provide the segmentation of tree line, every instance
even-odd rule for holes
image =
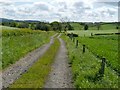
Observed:
[[[74,30],[74,29],[70,24],[69,22],[64,23],[56,21],[50,23],[46,22],[23,22],[25,21],[21,22],[11,21],[13,22],[2,22],[1,25],[6,26],[12,27],[23,28],[29,28],[33,30],[39,30],[48,31],[52,30],[61,32],[63,30]]]
[[[101,29],[101,25],[108,24],[113,24],[117,26],[114,28],[119,29],[120,29],[120,22],[116,22],[106,23],[100,22],[92,23],[80,22],[82,23],[78,22],[61,22],[55,21],[50,23],[48,22],[29,22],[23,21],[19,22],[15,21],[10,21],[12,22],[4,22],[0,23],[1,25],[6,26],[12,27],[23,28],[29,28],[33,30],[37,30],[50,31],[50,30],[62,32],[60,31],[64,30],[65,31],[70,30],[74,30],[74,27],[69,23],[78,23],[83,26],[83,30],[88,30],[90,26],[91,27],[96,27],[97,30],[100,30]]]

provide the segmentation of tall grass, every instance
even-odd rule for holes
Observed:
[[[14,63],[26,54],[31,51],[35,49],[48,42],[49,42],[50,36],[54,34],[54,32],[48,32],[50,33],[39,31],[34,31],[26,29],[22,30],[21,29],[19,30],[2,30],[2,68],[4,69],[10,65]]]

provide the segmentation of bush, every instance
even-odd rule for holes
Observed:
[[[85,25],[84,28],[84,30],[88,30],[88,25]]]
[[[119,29],[118,25],[116,28],[117,29]]]

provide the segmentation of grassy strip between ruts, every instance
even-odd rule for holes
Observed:
[[[59,48],[60,44],[59,40],[57,39],[55,39],[54,44],[52,44],[48,50],[35,64],[24,74],[9,87],[12,88],[42,88],[45,82],[46,78],[51,70],[51,65],[53,62],[55,56]]]
[[[68,37],[64,36],[61,37],[66,41],[67,45],[68,52],[69,62],[71,64],[72,68],[73,78],[74,82],[74,86],[77,88],[118,88],[118,75],[108,67],[106,65],[104,75],[103,77],[98,77],[99,73],[99,70],[101,66],[99,65],[101,65],[101,61],[97,58],[87,49],[86,50],[86,51],[83,55],[82,50],[82,46],[80,43],[79,45],[76,49],[75,46],[74,42],[75,43],[76,42],[71,41]]]

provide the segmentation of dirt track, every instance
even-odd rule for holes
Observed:
[[[61,45],[57,54],[55,58],[55,62],[53,63],[51,73],[49,75],[47,81],[46,79],[46,83],[44,87],[45,88],[73,88],[72,81],[71,68],[69,66],[68,61],[67,50],[65,46],[65,42],[60,38],[60,35],[58,38],[61,44]]]
[[[51,72],[48,77],[46,82],[44,88],[73,88],[72,79],[71,68],[69,66],[68,61],[67,50],[65,46],[66,46],[64,41],[59,37],[62,35],[59,35],[58,38],[61,44],[60,48],[59,49],[57,54],[56,55],[54,63],[53,63]],[[58,34],[55,34],[55,35],[51,37],[50,43],[46,44],[39,48],[29,53],[24,57],[22,58],[14,64],[12,65],[2,72],[2,87],[5,88],[9,87],[10,83],[11,84],[17,79],[24,73],[43,55],[54,42],[54,37]],[[0,74],[1,76],[1,72]]]
[[[6,88],[7,87],[11,84],[17,79],[25,72],[29,69],[27,68],[29,68],[43,55],[48,49],[51,45],[51,43],[52,45],[54,41],[54,37],[58,34],[55,34],[55,35],[51,37],[50,43],[46,44],[39,48],[29,53],[24,57],[22,58],[14,64],[12,65],[2,72],[2,87]],[[1,76],[1,72],[0,74]]]

